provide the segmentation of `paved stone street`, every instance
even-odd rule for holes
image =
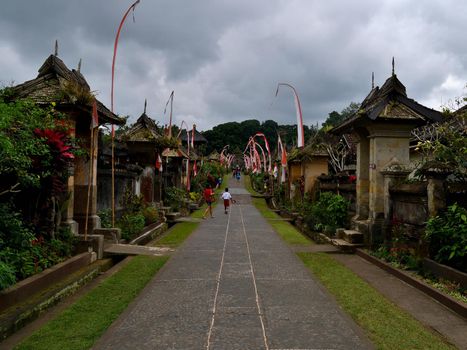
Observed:
[[[173,256],[135,301],[109,329],[95,346],[95,349],[298,349],[364,349],[372,347],[360,330],[348,316],[344,315],[333,300],[250,202],[250,197],[240,183],[231,181],[231,194],[237,202],[226,216],[220,201],[215,211],[215,219],[206,219]]]

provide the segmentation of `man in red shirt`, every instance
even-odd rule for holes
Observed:
[[[206,219],[206,215],[208,212],[208,210],[212,219],[214,217],[212,213],[212,205],[214,193],[210,184],[208,184],[204,190],[203,192],[203,196],[207,204],[207,207],[203,215],[203,219]]]

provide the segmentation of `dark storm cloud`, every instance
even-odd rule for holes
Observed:
[[[461,43],[467,28],[463,5],[456,1],[378,1],[362,0],[353,2],[305,0],[247,1],[210,0],[198,1],[156,1],[142,0],[135,12],[135,24],[130,15],[122,31],[117,59],[115,106],[117,112],[135,119],[142,113],[144,98],[148,98],[148,113],[163,123],[168,122],[162,111],[170,92],[175,89],[174,122],[196,123],[199,129],[208,129],[221,122],[250,118],[273,119],[280,123],[295,123],[295,113],[291,92],[283,88],[274,99],[277,82],[291,82],[299,92],[306,124],[321,123],[332,110],[340,111],[353,101],[360,102],[371,88],[371,72],[375,71],[376,85],[382,85],[391,72],[391,57],[396,56],[396,72],[407,88],[409,96],[438,109],[441,102],[462,94],[467,78],[467,47]],[[109,106],[110,69],[115,32],[121,17],[132,1],[85,0],[77,2],[53,0],[34,1],[18,0],[4,3],[0,15],[0,81],[7,85],[10,81],[21,82],[36,76],[38,68],[52,51],[55,38],[60,42],[59,55],[70,68],[76,67],[79,59],[83,59],[82,71],[100,99]]]

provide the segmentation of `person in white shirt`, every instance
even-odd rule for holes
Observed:
[[[232,197],[228,190],[228,188],[225,188],[225,192],[222,194],[222,198],[224,201],[224,208],[225,214],[229,213],[227,211],[230,205],[230,201],[232,200]]]

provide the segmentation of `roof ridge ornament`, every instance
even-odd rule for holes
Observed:
[[[55,40],[55,43],[54,56],[58,56],[58,40]]]
[[[374,83],[374,72],[372,72],[372,81],[371,86],[372,90],[373,90],[375,86]]]
[[[392,76],[395,76],[395,64],[394,55],[392,58]]]
[[[147,99],[145,99],[144,108],[144,112],[142,113],[146,114],[147,104]]]
[[[81,73],[80,72],[82,63],[82,58],[80,58],[78,63],[77,72]]]

